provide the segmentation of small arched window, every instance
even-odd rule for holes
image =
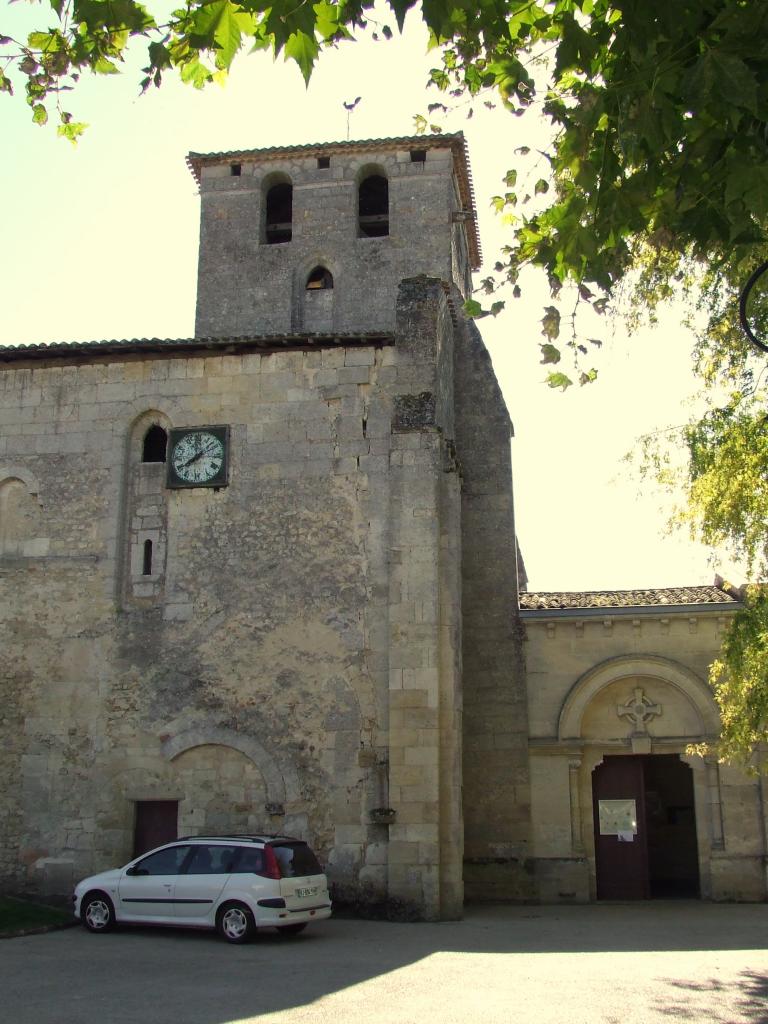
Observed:
[[[153,424],[147,431],[144,437],[142,449],[142,463],[166,463],[167,439],[167,435],[165,430],[157,424]]]
[[[152,575],[153,547],[152,540],[147,539],[144,541],[143,550],[142,575],[147,576]]]
[[[374,174],[367,177],[360,183],[358,195],[359,201],[358,207],[360,235],[367,237],[380,237],[389,235],[389,218],[388,179],[382,175]]]
[[[266,203],[265,239],[268,244],[276,244],[290,241],[292,237],[292,185],[286,182],[282,182],[272,186],[266,193]]]
[[[334,286],[333,277],[329,270],[321,266],[316,266],[310,273],[307,279],[306,286],[306,290],[320,290],[333,289]]]

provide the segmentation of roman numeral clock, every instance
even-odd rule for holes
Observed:
[[[167,462],[167,484],[168,488],[219,487],[227,486],[228,481],[229,445],[229,427],[221,425],[196,427],[172,428],[169,433],[169,456]]]

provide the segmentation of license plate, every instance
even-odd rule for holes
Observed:
[[[295,895],[300,898],[303,897],[308,897],[316,895],[319,887],[310,887],[308,888],[297,888],[295,891]]]

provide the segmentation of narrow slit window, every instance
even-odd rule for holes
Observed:
[[[306,284],[306,290],[321,290],[332,289],[334,286],[333,281],[333,277],[329,270],[321,266],[317,266],[309,274]]]
[[[145,539],[143,547],[143,552],[142,575],[148,576],[152,575],[153,549],[153,542],[149,539]]]
[[[388,182],[387,178],[381,175],[371,175],[363,180],[359,187],[359,228],[361,236],[370,237],[380,237],[389,235],[389,215]]]
[[[167,439],[167,435],[165,430],[158,425],[152,425],[145,434],[142,449],[142,462],[147,463],[166,463]]]
[[[288,183],[281,183],[273,186],[268,190],[266,197],[266,228],[265,232],[267,244],[277,244],[290,241],[292,237],[292,185]]]

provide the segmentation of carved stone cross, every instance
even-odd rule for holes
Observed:
[[[651,702],[645,695],[643,689],[639,687],[634,689],[633,696],[626,704],[617,706],[617,713],[619,717],[627,717],[633,725],[636,733],[647,733],[647,724],[653,717],[661,715],[663,706]]]

